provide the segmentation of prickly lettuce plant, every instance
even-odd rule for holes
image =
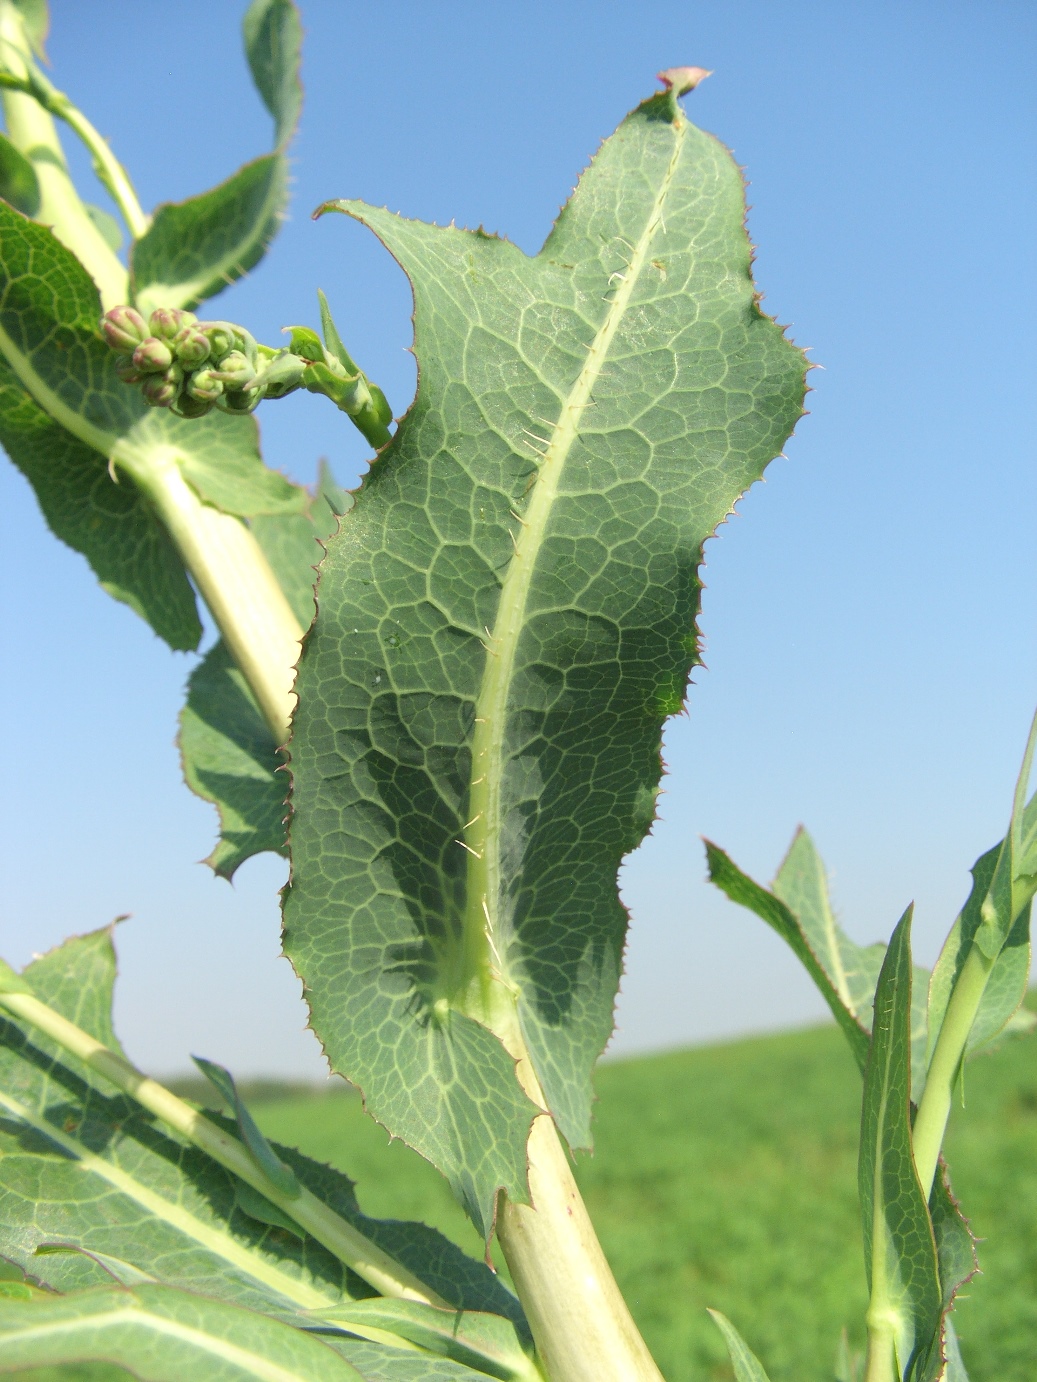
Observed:
[[[210,191],[146,215],[112,150],[40,67],[47,18],[42,0],[0,0],[0,442],[33,486],[52,529],[174,649],[198,646],[200,595],[222,636],[193,671],[180,727],[186,782],[220,810],[220,839],[209,863],[222,877],[263,849],[291,853],[284,936],[331,1067],[361,1089],[369,1113],[438,1167],[486,1240],[498,1236],[518,1294],[426,1226],[364,1217],[347,1178],[263,1137],[226,1069],[199,1059],[228,1112],[208,1115],[134,1069],[111,1028],[112,933],[76,936],[20,973],[0,970],[0,1371],[96,1363],[144,1379],[652,1379],[660,1375],[613,1280],[572,1176],[566,1151],[591,1145],[592,1068],[609,1038],[627,921],[616,891],[617,868],[654,819],[663,722],[681,707],[693,661],[702,545],[785,442],[802,410],[804,358],[757,306],[740,175],[726,149],[689,122],[678,101],[707,73],[675,68],[601,147],[536,257],[486,234],[414,223],[351,200],[325,205],[369,225],[406,270],[414,290],[419,392],[400,422],[344,345],[322,295],[319,332],[300,324],[279,349],[201,307],[262,257],[284,207],[287,147],[299,113],[299,20],[291,0],[253,0],[244,20],[245,56],[274,124],[274,148]],[[975,1267],[972,1245],[939,1153],[961,1061],[1015,1023],[1028,969],[1037,805],[1023,806],[1031,745],[1006,840],[976,863],[974,890],[931,977],[911,964],[908,912],[887,947],[857,948],[833,922],[821,863],[802,833],[769,891],[709,845],[713,881],[785,936],[821,988],[864,1073],[860,1197],[870,1288],[868,1382],[964,1378],[949,1317],[955,1292]],[[377,452],[358,492],[345,495],[327,472],[312,494],[263,465],[252,410],[300,388],[327,396]],[[112,248],[114,227],[82,201],[68,174],[55,120],[87,144],[131,239],[126,267]],[[717,1315],[740,1380],[766,1375],[731,1323]]]

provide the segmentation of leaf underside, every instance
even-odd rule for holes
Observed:
[[[52,1290],[70,1292],[110,1283],[107,1273],[85,1253],[93,1252],[141,1268],[164,1285],[198,1292],[308,1328],[314,1325],[307,1313],[371,1295],[370,1288],[309,1237],[264,1223],[241,1210],[236,1178],[175,1136],[134,1103],[30,1029],[8,1019],[0,1022],[0,1255]],[[419,1224],[366,1218],[359,1208],[349,1179],[287,1147],[275,1146],[276,1155],[292,1169],[299,1181],[446,1299],[463,1309],[500,1314],[524,1331],[521,1307],[484,1264],[473,1261],[437,1232]],[[71,940],[28,967],[24,974],[38,997],[116,1050],[110,1015],[115,967],[110,928]],[[84,1253],[38,1254],[37,1249],[52,1242],[82,1248]]]
[[[756,305],[740,175],[728,153],[663,95],[643,103],[602,147],[536,258],[484,233],[422,225],[355,202],[334,205],[370,225],[408,272],[414,289],[419,388],[414,405],[373,467],[321,570],[318,617],[303,654],[293,745],[292,883],[286,902],[286,949],[305,982],[314,1025],[335,1068],[363,1089],[370,1113],[441,1168],[481,1229],[489,1229],[497,1187],[522,1198],[530,1111],[507,1053],[483,1023],[515,1028],[558,1125],[573,1147],[590,1144],[591,1068],[609,1038],[627,920],[615,889],[619,861],[642,840],[654,816],[663,721],[680,708],[693,659],[702,544],[783,444],[802,408],[804,360]]]

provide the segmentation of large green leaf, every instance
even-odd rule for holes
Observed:
[[[327,1309],[371,1290],[312,1239],[267,1224],[241,1209],[236,1178],[161,1125],[128,1098],[113,1094],[102,1079],[31,1029],[9,1018],[0,1022],[0,1254],[54,1290],[67,1291],[94,1285],[106,1278],[97,1262],[80,1254],[37,1255],[40,1246],[60,1242],[143,1269],[164,1284],[185,1288],[304,1323],[304,1311]],[[360,1212],[350,1180],[286,1147],[275,1146],[276,1155],[290,1167],[298,1181],[459,1308],[501,1314],[523,1327],[519,1305],[484,1264],[474,1262],[438,1233],[422,1225],[369,1219]],[[107,1045],[115,1045],[109,1016],[115,967],[109,929],[70,941],[28,967],[24,974],[36,995]]]
[[[769,892],[742,873],[725,853],[707,840],[706,847],[711,880],[733,901],[753,911],[784,938],[810,974],[847,1037],[862,1071],[867,1057],[875,988],[886,947],[882,942],[861,947],[848,936],[837,921],[832,908],[824,865],[809,833],[799,827]],[[927,1000],[928,970],[915,965],[911,1019],[912,1086],[919,1090],[924,1082],[927,1059]]]
[[[914,1164],[910,1109],[911,1081],[910,1033],[912,972],[910,949],[911,908],[907,910],[894,932],[884,958],[875,995],[874,1027],[864,1079],[859,1168],[859,1182],[867,1275],[870,1293],[869,1320],[886,1326],[895,1353],[898,1377],[907,1382],[921,1382],[923,1364],[939,1333],[943,1311],[937,1248],[932,1224]]]
[[[179,743],[186,782],[198,795],[216,804],[220,820],[220,840],[207,861],[218,875],[229,879],[245,859],[262,851],[287,852],[285,830],[287,775],[281,770],[285,761],[244,677],[220,640],[190,675],[186,705],[181,713]],[[307,513],[256,518],[251,526],[303,629],[309,626],[314,612],[313,589],[322,541],[337,527],[338,515],[348,509],[350,497],[338,488],[326,467],[322,467],[320,485]]]
[[[196,422],[181,421],[165,409],[152,409],[115,374],[115,359],[96,329],[101,309],[95,285],[73,254],[50,231],[0,203],[0,441],[31,482],[55,534],[88,557],[106,589],[138,610],[174,648],[194,648],[201,633],[194,598],[181,562],[165,531],[126,477],[113,478],[112,467],[144,467],[161,457],[172,458],[201,499],[227,512],[245,516],[301,512],[309,502],[305,492],[262,464],[254,419],[215,412]]]
[[[31,1366],[103,1361],[125,1367],[143,1382],[182,1382],[187,1376],[200,1382],[348,1382],[362,1377],[354,1367],[317,1337],[235,1305],[155,1284],[131,1288],[111,1286],[26,1302],[0,1299],[0,1366],[5,1371]]]
[[[492,1028],[529,1056],[547,1103],[572,1146],[590,1144],[591,1068],[610,1036],[627,919],[614,886],[620,859],[640,842],[654,815],[663,720],[680,708],[693,659],[702,544],[786,439],[802,407],[804,360],[759,309],[751,278],[741,175],[724,147],[688,123],[669,92],[645,101],[602,147],[536,258],[484,233],[422,225],[355,202],[333,204],[372,227],[408,272],[414,288],[419,387],[414,405],[370,472],[322,567],[318,616],[302,657],[293,745],[293,879],[286,905],[286,947],[305,983],[315,1026],[334,1066],[364,1090],[370,1112],[444,1171],[479,1226],[489,1229],[497,1187],[525,1195],[525,1140],[532,1109]]]
[[[165,204],[156,211],[151,227],[132,248],[130,268],[135,299],[145,312],[155,307],[194,307],[244,275],[263,257],[279,226],[287,200],[288,165],[285,150],[297,123],[301,102],[299,67],[302,28],[292,0],[253,0],[243,24],[246,53],[257,89],[275,120],[276,151],[247,164],[216,188],[179,204]]]
[[[952,1193],[945,1163],[941,1160],[930,1197],[929,1208],[937,1251],[941,1293],[941,1324],[932,1341],[927,1355],[917,1368],[917,1382],[954,1382],[956,1365],[961,1367],[962,1379],[965,1371],[956,1357],[957,1346],[951,1314],[956,1295],[978,1270],[975,1241]],[[950,1370],[944,1375],[945,1364]]]

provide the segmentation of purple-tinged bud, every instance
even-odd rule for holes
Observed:
[[[101,320],[101,330],[108,345],[117,352],[128,354],[133,352],[136,348],[148,335],[147,327],[142,316],[132,308],[127,306],[117,306],[107,312]]]
[[[226,354],[220,362],[218,377],[228,387],[240,389],[249,383],[255,376],[255,371],[246,356],[241,351],[233,350]]]
[[[187,382],[185,391],[187,395],[197,400],[209,403],[213,403],[223,392],[224,385],[212,369],[203,369],[191,375]]]
[[[159,308],[151,313],[149,325],[151,334],[163,340],[172,341],[182,328],[194,325],[197,319],[193,313],[188,312],[177,309],[167,309]]]
[[[158,407],[168,407],[176,397],[178,384],[162,375],[152,375],[144,381],[142,388],[143,395],[150,405]]]
[[[210,343],[206,335],[195,327],[187,326],[178,332],[173,344],[177,358],[189,369],[195,368],[208,358],[210,353]]]
[[[143,373],[162,373],[173,363],[173,354],[168,344],[153,336],[147,338],[136,347],[132,359],[134,366]]]
[[[125,357],[120,357],[116,364],[116,373],[122,382],[131,385],[138,384],[148,376],[139,371],[134,365],[132,359]]]

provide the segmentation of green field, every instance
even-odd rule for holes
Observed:
[[[704,1311],[711,1305],[729,1314],[767,1365],[773,1382],[830,1382],[838,1333],[845,1324],[856,1347],[861,1346],[864,1290],[855,1171],[860,1082],[842,1038],[832,1027],[604,1064],[598,1072],[597,1152],[579,1160],[578,1177],[617,1277],[669,1382],[730,1379],[720,1338]],[[954,1187],[978,1237],[982,1274],[970,1284],[956,1316],[971,1382],[1033,1382],[1037,1377],[1037,1038],[1024,1038],[969,1066],[966,1109],[956,1111],[948,1148]],[[370,1214],[425,1219],[478,1255],[481,1245],[436,1172],[363,1115],[356,1095],[343,1093],[262,1100],[253,1106],[266,1133],[344,1169],[357,1180],[361,1205]]]

